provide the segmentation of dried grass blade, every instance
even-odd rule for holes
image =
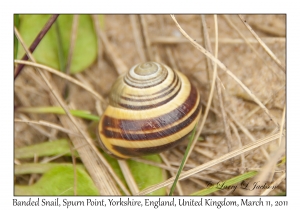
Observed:
[[[179,178],[179,180],[182,180],[190,176],[200,172],[224,161],[242,154],[243,153],[250,151],[263,145],[273,141],[277,139],[280,135],[279,131],[278,133],[269,136],[252,143],[250,143],[242,147],[213,160],[196,167],[192,169],[182,173]],[[154,191],[163,187],[167,186],[172,183],[175,179],[175,177],[173,177],[157,185],[152,186],[140,192],[139,195],[144,195]]]
[[[91,15],[92,19],[93,19],[94,29],[97,36],[97,63],[98,67],[100,67],[100,63],[102,58],[103,58],[103,46],[100,35],[101,32],[100,31],[101,27],[103,30],[104,26],[103,22],[99,21],[105,17],[102,15]]]
[[[245,37],[239,28],[235,25],[234,24],[231,20],[228,15],[224,15],[224,17],[228,24],[242,37],[245,42],[252,50],[264,65],[268,67],[278,78],[281,78],[279,74],[274,70],[274,68],[269,65],[266,61],[254,47],[249,41],[249,39]]]
[[[128,166],[126,161],[124,160],[118,160],[118,163],[120,167],[125,179],[128,186],[132,194],[134,195],[138,194],[139,190],[139,189],[132,175],[129,167]]]
[[[154,44],[163,44],[168,45],[186,43],[190,43],[188,42],[190,41],[183,37],[163,36],[155,36],[151,39],[151,43]],[[219,38],[218,41],[221,44],[243,44],[246,42],[242,39],[238,38]],[[279,43],[285,43],[286,41],[286,39],[282,37],[275,37],[277,38],[271,37],[262,37],[261,39],[266,43],[270,44]],[[249,43],[256,44],[259,42],[257,40],[253,38],[248,38],[250,39],[247,39]],[[203,42],[203,38],[199,37],[196,37],[195,40],[197,40],[198,43],[202,43]],[[213,38],[211,38],[211,42],[214,43],[216,40]]]
[[[192,144],[188,154],[186,160],[187,161],[193,149],[194,148],[198,138],[199,137],[201,132],[203,128],[208,115],[209,109],[210,109],[213,97],[214,90],[215,88],[215,84],[217,76],[217,67],[216,63],[213,63],[213,75],[211,84],[210,88],[211,87],[207,104],[205,111],[203,115],[202,120],[199,127],[197,134],[196,134]],[[217,37],[217,33],[216,31],[216,35]],[[202,111],[203,110],[199,111],[202,112]]]
[[[140,15],[140,17],[142,28],[143,36],[145,41],[146,49],[148,55],[148,59],[153,60],[154,60],[154,56],[151,48],[151,41],[149,37],[148,27],[145,17],[145,15]]]
[[[130,17],[131,26],[133,30],[133,34],[136,47],[136,49],[138,53],[139,57],[142,62],[145,62],[147,60],[146,57],[143,44],[143,38],[141,32],[141,30],[138,23],[136,23],[140,21],[139,20],[138,15],[132,15],[128,16]]]
[[[18,122],[20,122],[30,124],[36,124],[46,126],[63,132],[71,135],[81,136],[81,134],[76,133],[70,130],[56,124],[49,122],[44,121],[40,121],[24,120],[16,119],[13,121]]]
[[[245,126],[236,119],[230,111],[227,111],[227,112],[231,119],[241,130],[245,135],[249,137],[249,139],[253,142],[257,141],[256,140],[254,137]],[[262,152],[267,159],[269,159],[269,155],[267,151],[266,151],[264,147],[260,148]]]
[[[43,69],[62,78],[67,80],[81,87],[89,92],[93,95],[94,95],[96,99],[100,100],[101,102],[105,102],[105,101],[102,96],[101,96],[96,92],[92,89],[88,87],[82,83],[72,77],[67,75],[63,73],[58,71],[58,70],[48,67],[44,65],[28,61],[16,60],[15,59],[15,63],[27,65]]]
[[[268,47],[254,31],[251,27],[241,15],[238,15],[241,20],[243,23],[248,29],[251,33],[257,40],[263,48],[268,54],[276,63],[285,74],[285,69],[282,65],[280,61],[276,56]]]
[[[121,73],[127,72],[128,68],[121,58],[119,56],[117,52],[117,49],[113,47],[113,46],[110,42],[105,33],[99,29],[98,32],[101,39],[103,43],[104,47],[104,51],[108,56],[111,60],[116,69],[116,70],[118,74],[123,74]]]
[[[278,186],[286,177],[286,173],[283,173],[281,176],[272,183],[271,182],[270,186]],[[261,195],[268,195],[273,189],[274,188],[270,188],[268,189],[267,189],[260,194]]]
[[[200,45],[187,34],[181,27],[177,21],[174,15],[171,15],[172,18],[182,34],[189,40],[191,44],[195,47],[201,52],[208,57],[214,62],[223,70],[237,82],[246,92],[264,111],[269,117],[276,125],[279,129],[279,124],[271,114],[267,108],[262,103],[252,92],[252,91],[248,89],[244,83],[239,80],[231,71],[231,70],[226,67],[221,61],[217,59],[209,52]]]

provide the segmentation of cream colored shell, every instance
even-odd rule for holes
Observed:
[[[154,62],[147,62],[132,67],[129,72],[119,77],[113,86],[110,95],[110,103],[101,118],[98,129],[100,143],[106,152],[118,158],[128,158],[161,152],[176,145],[192,130],[199,119],[201,110],[200,97],[197,90],[191,84],[185,75],[172,69],[165,65]]]

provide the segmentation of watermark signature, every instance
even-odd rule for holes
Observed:
[[[208,188],[216,188],[220,190],[231,190],[234,192],[237,188],[250,191],[256,190],[269,189],[275,189],[279,186],[275,185],[271,185],[266,182],[254,181],[255,182],[247,181],[242,181],[241,183],[237,184],[231,184],[225,181],[221,181],[217,183],[207,182],[206,181],[207,187]]]

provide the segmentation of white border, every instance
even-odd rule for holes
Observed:
[[[166,14],[171,13],[276,13],[287,14],[287,100],[288,104],[287,109],[287,166],[287,197],[263,197],[263,199],[272,200],[288,200],[288,207],[284,208],[296,209],[298,205],[299,180],[296,178],[299,177],[299,149],[299,123],[300,98],[299,65],[296,61],[300,59],[299,52],[299,26],[298,5],[293,5],[293,1],[263,1],[259,0],[245,1],[195,1],[160,1],[162,0],[142,1],[138,0],[132,1],[111,0],[107,1],[95,1],[87,0],[78,2],[72,1],[59,1],[17,0],[19,1],[1,2],[0,11],[0,19],[1,33],[0,38],[1,48],[0,52],[1,64],[1,75],[4,75],[1,82],[0,95],[2,99],[1,106],[2,113],[1,126],[1,154],[0,158],[1,174],[1,197],[0,206],[7,207],[11,207],[13,202],[13,132],[13,60],[13,13],[124,13],[162,13]],[[88,197],[66,197],[71,200],[80,200],[85,199]],[[230,200],[235,200],[240,201],[241,197],[229,197]],[[146,197],[135,197],[136,200],[144,200]],[[265,209],[268,207],[254,207],[258,209]],[[260,197],[250,197],[249,199],[254,200]],[[25,197],[15,197],[21,199],[28,199]],[[159,209],[167,209],[160,206]],[[53,207],[47,209],[57,209]],[[118,209],[118,207],[108,209]],[[130,208],[131,209],[141,209],[139,208]]]

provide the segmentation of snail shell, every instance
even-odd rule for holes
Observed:
[[[155,62],[146,62],[134,66],[125,74],[121,75],[113,85],[109,98],[109,105],[103,114],[100,121],[98,129],[99,138],[101,146],[107,153],[115,157],[123,159],[157,153],[164,151],[180,143],[192,130],[199,119],[201,111],[200,96],[196,88],[192,86],[190,82],[185,75],[162,64]]]

